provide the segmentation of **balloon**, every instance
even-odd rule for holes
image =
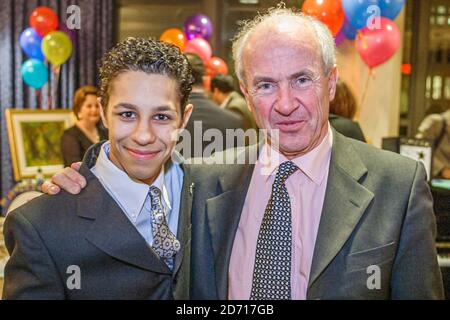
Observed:
[[[302,6],[302,11],[306,14],[315,17],[323,23],[328,26],[334,37],[338,33],[342,26],[344,22],[344,13],[342,9],[341,0],[306,0]]]
[[[356,49],[365,63],[367,65],[371,68],[375,67],[385,62],[392,57],[399,47],[401,39],[400,32],[396,24],[392,21],[386,18],[382,17],[380,23],[380,28],[375,28],[371,30],[367,27],[361,30],[356,39]]]
[[[21,47],[29,58],[33,58],[44,62],[44,57],[41,49],[41,45],[42,39],[33,28],[27,28],[21,33],[19,41]]]
[[[36,89],[40,89],[48,80],[48,70],[43,62],[36,59],[29,59],[22,64],[21,70],[21,74],[24,81],[27,85]]]
[[[65,25],[67,24],[63,23],[59,25],[59,30],[67,34],[69,37],[72,43],[72,47],[75,48],[77,43],[77,36],[76,29],[70,29]]]
[[[55,12],[51,8],[45,7],[37,7],[32,13],[29,20],[30,26],[35,29],[36,32],[42,37],[55,30],[57,30],[58,26],[58,18]]]
[[[340,32],[338,32],[338,33],[335,37],[335,42],[336,46],[338,46],[346,39],[345,35],[342,30],[342,28]]]
[[[166,42],[173,44],[178,47],[183,51],[185,46],[185,37],[183,33],[180,29],[174,28],[170,28],[163,32],[161,36],[160,35],[160,40]]]
[[[380,0],[346,0],[342,2],[342,6],[345,14],[351,25],[358,30],[363,28],[367,26],[368,20],[372,17],[378,12],[379,14],[380,9],[378,5]]]
[[[72,52],[72,44],[70,38],[64,32],[60,31],[53,31],[43,38],[42,45],[42,50],[45,56],[53,65],[58,66],[64,63],[70,56]]]
[[[228,69],[227,65],[224,60],[218,57],[212,57],[208,62],[206,65],[206,74],[211,76],[211,78],[219,74],[224,74],[224,75],[228,74]]]
[[[405,0],[380,0],[379,7],[380,5],[381,12],[381,16],[386,17],[389,19],[394,20],[400,12],[404,6]]]
[[[345,36],[346,38],[350,40],[354,40],[356,36],[357,31],[350,23],[346,17],[343,25],[341,31]]]
[[[193,53],[198,55],[203,61],[205,65],[206,65],[209,60],[211,59],[212,53],[212,49],[209,43],[205,40],[201,38],[196,38],[192,40],[190,40],[185,46],[185,50],[183,50],[187,53]]]
[[[184,32],[186,36],[187,40],[191,40],[195,38],[202,38],[207,40],[211,37],[213,28],[212,23],[209,17],[203,14],[196,14],[187,18],[184,25]]]

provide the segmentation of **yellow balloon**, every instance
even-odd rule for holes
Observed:
[[[47,60],[54,65],[58,66],[66,62],[70,56],[72,52],[72,43],[70,39],[67,34],[61,31],[53,31],[48,34],[43,38],[42,43],[42,51]]]

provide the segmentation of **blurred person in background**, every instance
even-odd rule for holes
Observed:
[[[366,142],[364,135],[360,126],[356,121],[353,121],[357,107],[356,100],[353,94],[347,85],[339,79],[336,85],[336,92],[334,100],[330,102],[330,109],[329,120],[332,126],[340,133],[350,138]]]
[[[80,87],[75,93],[72,110],[77,119],[74,126],[71,127],[65,131],[61,139],[61,151],[65,167],[75,162],[81,161],[88,148],[95,143],[106,139],[107,137],[106,131],[102,125],[100,119],[100,111],[97,99],[97,88],[90,85]]]
[[[186,158],[194,157],[202,157],[204,152],[208,145],[215,142],[204,138],[205,131],[211,129],[215,129],[219,130],[223,138],[223,144],[220,142],[220,148],[217,148],[216,152],[226,149],[226,129],[243,129],[244,125],[241,117],[230,111],[222,109],[212,100],[207,97],[205,88],[203,82],[205,74],[205,69],[204,64],[199,56],[188,52],[186,56],[192,68],[192,73],[195,81],[188,101],[193,105],[193,112],[185,129],[191,134],[191,147],[189,155],[184,149],[178,151]],[[195,150],[194,146],[196,140],[200,142],[203,149]],[[201,123],[201,132],[195,132],[194,127],[195,121],[199,126]],[[196,151],[201,151],[201,155]],[[201,133],[200,137],[197,135]]]
[[[422,139],[429,139],[434,141],[434,148],[432,172],[434,177],[450,179],[450,108],[448,110],[442,113],[432,113],[425,117],[418,129],[418,132],[415,138]],[[428,109],[435,109],[433,106]]]
[[[240,115],[244,122],[244,129],[246,130],[251,128],[257,130],[258,128],[249,108],[244,98],[235,89],[233,81],[233,77],[229,75],[223,75],[221,74],[214,77],[211,81],[211,87],[212,99],[222,108],[236,113]]]

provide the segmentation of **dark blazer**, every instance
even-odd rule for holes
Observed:
[[[209,129],[215,129],[219,130],[223,137],[226,138],[226,129],[235,129],[244,128],[243,121],[239,115],[237,115],[230,111],[221,109],[220,107],[211,100],[206,97],[203,93],[193,92],[189,98],[189,103],[193,103],[193,111],[185,129],[191,134],[191,145],[190,143],[191,151],[190,156],[181,150],[178,151],[185,157],[194,157],[194,139],[201,139],[205,131]],[[195,136],[194,125],[194,121],[201,121],[202,127],[201,136]],[[199,140],[201,141],[202,151],[212,142]],[[225,150],[227,146],[225,142],[215,151]],[[201,155],[195,154],[198,158]]]
[[[240,115],[244,122],[244,129],[246,130],[252,128],[256,130],[258,129],[256,123],[252,114],[247,106],[246,101],[238,92],[234,91],[230,93],[228,103],[225,105],[225,109],[236,113]]]
[[[61,138],[60,144],[62,157],[63,158],[64,166],[70,166],[72,163],[81,161],[84,155],[89,148],[94,143],[75,125],[65,130]],[[100,123],[97,127],[99,133],[100,141],[107,139],[107,132]]]
[[[329,114],[329,120],[332,127],[337,131],[347,137],[355,139],[364,142],[366,142],[364,135],[360,126],[358,123],[346,118],[333,114]]]
[[[87,167],[96,161],[95,152],[88,152],[80,172],[87,180],[87,185],[79,195],[72,195],[63,191],[57,196],[43,195],[11,212],[7,217],[4,227],[5,244],[11,256],[6,266],[3,298],[8,299],[187,299],[189,286],[190,226],[191,196],[189,192],[183,192],[178,233],[178,238],[182,244],[180,252],[176,255],[173,274],[157,256],[97,179]],[[81,289],[70,290],[66,284],[72,274],[67,272],[68,266],[79,266],[81,273]],[[183,190],[186,190],[189,179],[189,169],[186,168]]]
[[[419,163],[393,153],[380,150],[366,144],[347,138],[333,130],[334,138],[326,193],[315,247],[307,292],[307,299],[430,299],[443,298],[442,279],[438,264],[435,244],[436,228],[431,196],[423,166]],[[193,299],[228,299],[228,271],[233,243],[254,165],[229,165],[210,165],[207,172],[200,166],[192,166],[192,177],[196,177],[192,217],[192,232],[191,281],[191,294]],[[380,289],[369,290],[366,284],[369,276],[367,267],[376,264],[380,269]],[[254,150],[258,146],[252,146],[245,151]]]

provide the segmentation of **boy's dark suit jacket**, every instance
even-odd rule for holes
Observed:
[[[423,166],[419,163],[393,153],[380,150],[355,140],[347,138],[333,130],[334,137],[326,193],[314,252],[307,293],[307,299],[431,299],[443,297],[442,279],[437,261],[435,242],[436,228],[431,196]],[[192,167],[192,177],[196,178],[192,217],[192,222],[191,291],[193,299],[228,299],[228,271],[233,244],[254,167],[254,165],[212,165],[206,170],[200,167]],[[376,281],[368,277],[374,274],[372,265],[379,267],[380,288],[369,289],[367,283],[376,285]]]
[[[63,192],[56,196],[43,195],[10,213],[6,219],[4,227],[5,243],[11,257],[5,268],[5,279],[3,297],[7,299],[184,299],[189,298],[190,219],[191,205],[191,196],[189,192],[183,192],[177,238],[182,242],[181,251],[176,255],[173,274],[157,256],[89,169],[95,162],[98,151],[91,148],[85,157],[80,173],[87,178],[87,185],[78,196]],[[81,273],[81,289],[69,289],[67,282],[74,284],[70,266],[79,266]],[[189,179],[189,169],[185,168],[184,191]]]

